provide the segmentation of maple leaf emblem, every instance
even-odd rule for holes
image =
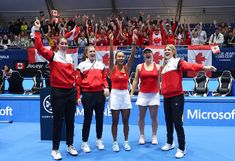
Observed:
[[[102,60],[105,65],[105,66],[109,66],[109,54],[108,53],[104,54],[104,56],[102,58]]]
[[[162,55],[161,56],[159,52],[155,52],[153,56],[154,61],[157,65],[158,64],[162,61],[160,60],[163,60],[163,56]]]
[[[196,63],[200,64],[204,64],[202,63],[205,62],[205,60],[207,60],[202,54],[201,52],[197,54],[195,58]]]

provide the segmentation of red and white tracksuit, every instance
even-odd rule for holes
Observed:
[[[177,133],[179,148],[181,150],[185,150],[185,136],[184,132],[182,119],[184,107],[184,98],[182,86],[182,71],[186,71],[190,70],[195,71],[203,70],[203,65],[201,64],[192,64],[178,58],[171,58],[164,67],[162,71],[162,94],[164,97],[164,108],[165,118],[167,129],[167,143],[172,145],[173,141],[173,134],[174,126]]]

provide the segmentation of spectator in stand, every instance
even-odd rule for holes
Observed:
[[[89,45],[94,45],[95,47],[96,43],[96,38],[98,29],[98,25],[96,22],[95,26],[94,31],[90,30],[93,28],[89,26],[88,21],[86,21],[86,32],[88,36],[88,40],[89,44],[88,42]]]
[[[29,41],[27,33],[26,35],[25,32],[22,31],[20,34],[20,39],[21,47],[24,48],[28,47],[29,45]]]
[[[188,23],[186,23],[186,19],[184,19],[185,31],[185,45],[191,45],[191,34],[190,27]]]
[[[72,30],[74,28],[76,24],[73,18],[71,17],[70,17],[67,23],[67,27],[70,27]]]
[[[106,34],[106,33],[105,29],[101,28],[100,31],[100,33],[97,33],[96,42],[96,46],[105,46],[109,45],[108,38]]]
[[[23,21],[20,29],[22,30],[20,31],[25,33],[26,36],[27,32],[28,26],[27,22],[25,22]]]
[[[135,47],[133,46],[131,50],[131,54],[126,65],[124,65],[125,57],[124,53],[120,51],[116,53],[115,57],[115,61],[116,63],[114,64],[113,42],[113,34],[109,34],[110,44],[110,63],[109,67],[110,71],[110,76],[112,84],[111,86],[112,88],[109,101],[109,108],[111,109],[112,115],[112,128],[113,144],[112,149],[115,153],[119,151],[119,147],[117,139],[117,133],[119,117],[119,116],[121,112],[123,124],[124,138],[124,142],[123,146],[126,151],[130,151],[131,150],[131,146],[130,146],[128,141],[129,129],[129,120],[131,105],[131,101],[129,95],[128,87],[128,83],[129,77],[134,60],[135,51]],[[135,41],[132,42],[135,43]]]
[[[4,78],[8,79],[12,74],[13,70],[6,64],[3,66],[3,70],[2,68]]]
[[[169,44],[173,42],[174,34],[173,34],[175,31],[176,27],[176,23],[174,19],[172,19],[170,23],[169,19],[164,19],[166,20],[163,20],[161,24],[162,32],[162,45],[164,45]],[[168,40],[168,35],[170,35],[170,37]],[[172,34],[172,35],[169,34],[173,33]],[[173,45],[175,43],[174,41]]]
[[[162,39],[161,30],[158,26],[156,29],[153,28],[150,33],[150,45],[159,46],[163,45],[162,44]]]
[[[90,35],[92,31],[93,32],[94,32],[94,28],[93,21],[94,20],[88,19],[90,17],[86,17],[87,21],[86,19],[86,26],[87,34]]]
[[[144,31],[142,32],[141,45],[150,45],[149,38],[149,37],[146,31]]]
[[[49,19],[44,19],[46,20],[41,22],[43,22],[41,28],[40,28],[43,35],[47,36],[51,31],[51,27],[50,24]]]
[[[6,63],[2,68],[1,78],[0,83],[1,81],[0,86],[0,93],[4,93],[5,85],[5,79],[7,79],[11,77],[13,71]]]
[[[224,22],[223,22],[219,24],[215,24],[215,26],[219,26],[220,28],[220,33],[224,35],[227,33],[228,28],[228,24]]]
[[[96,145],[99,150],[104,150],[104,145],[102,141],[103,121],[105,99],[109,94],[108,84],[106,79],[106,75],[105,68],[104,64],[96,60],[96,52],[94,46],[87,46],[85,49],[84,56],[86,60],[80,63],[77,68],[77,78],[76,85],[78,93],[77,100],[78,104],[82,103],[84,110],[84,119],[82,131],[82,143],[81,148],[85,153],[89,153],[91,150],[88,141],[90,130],[91,120],[92,122],[93,111],[95,111],[96,125],[96,135],[97,139],[96,141]],[[80,99],[81,94],[82,94],[82,98]]]
[[[3,37],[2,41],[2,45],[9,46],[11,45],[11,42],[7,35],[5,34]]]
[[[42,43],[39,30],[41,26],[40,21],[36,20],[34,24],[35,35],[34,39],[35,47],[43,57],[49,61],[50,70],[51,74],[50,78],[51,86],[51,103],[53,114],[53,132],[52,141],[53,143],[51,155],[56,160],[62,159],[59,149],[61,133],[63,117],[65,118],[66,132],[66,139],[67,149],[68,153],[74,156],[78,155],[77,150],[73,147],[74,125],[74,121],[76,108],[77,98],[76,100],[77,92],[75,86],[75,72],[74,68],[73,61],[71,54],[67,54],[68,44],[67,39],[62,37],[58,41],[58,45],[57,43],[58,51],[54,52],[45,48]]]
[[[140,34],[139,34],[137,29],[136,28],[132,31],[131,38],[132,36],[130,43],[133,44],[133,41],[136,45],[140,45],[141,39],[140,38]]]
[[[229,47],[234,47],[235,45],[235,27],[233,30],[230,28],[227,35],[225,37],[224,46]]]
[[[199,35],[197,31],[197,29],[193,31],[192,30],[191,37],[191,45],[199,45],[200,43]]]
[[[191,31],[190,24],[188,24],[188,28],[190,33],[191,39],[191,45],[200,45],[200,38],[199,37],[200,29],[198,25],[196,25],[194,29]]]
[[[212,34],[209,39],[209,44],[211,45],[212,44],[216,44],[221,46],[222,45],[224,41],[224,37],[223,34],[220,33],[220,28],[216,27],[215,29],[215,33]]]
[[[121,45],[121,46],[125,45],[129,45],[129,35],[125,27],[122,32],[122,28],[120,28],[118,33],[116,37],[116,45]]]
[[[179,147],[175,155],[176,158],[183,158],[186,153],[185,140],[185,136],[182,119],[183,115],[184,107],[184,93],[182,87],[182,72],[191,70],[192,71],[197,71],[201,70],[210,71],[216,71],[216,68],[213,66],[204,66],[201,64],[195,64],[189,63],[177,57],[177,53],[176,49],[174,45],[166,45],[164,52],[164,62],[162,72],[162,86],[161,91],[164,98],[164,109],[166,125],[167,133],[167,143],[160,150],[167,151],[172,149],[176,147],[173,141],[173,132],[175,128],[177,134]]]
[[[20,47],[21,45],[20,38],[16,35],[14,35],[14,38],[11,44],[11,46]]]
[[[160,86],[160,67],[159,65],[154,63],[153,58],[153,53],[151,49],[147,48],[143,51],[144,55],[144,58],[145,62],[141,64],[139,64],[136,68],[135,77],[133,81],[130,96],[132,97],[136,88],[139,83],[139,79],[140,81],[140,90],[136,103],[139,107],[139,129],[140,131],[139,144],[145,144],[144,130],[145,122],[145,117],[147,109],[148,107],[149,109],[152,122],[152,144],[158,144],[157,136],[158,120],[157,118],[158,108],[160,104],[160,98],[159,94]]]
[[[89,38],[89,45],[94,45],[95,47],[96,41],[96,34],[93,32],[91,32]]]
[[[202,22],[200,22],[199,29],[199,44],[203,45],[207,45],[206,44],[208,40],[207,39],[207,34],[205,30],[203,30],[203,26]]]
[[[175,45],[175,36],[172,31],[173,30],[169,30],[168,32],[167,39],[167,44],[171,44]]]
[[[78,47],[84,47],[88,45],[88,41],[86,37],[84,36],[86,36],[84,31],[82,31],[81,33],[80,31],[80,36],[78,38],[78,43],[77,41]]]
[[[186,38],[184,28],[182,24],[178,23],[177,27],[175,31],[175,44],[178,45],[185,45],[185,40]]]

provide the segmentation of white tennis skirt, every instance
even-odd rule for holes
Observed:
[[[136,105],[145,106],[151,106],[158,105],[159,107],[160,103],[160,98],[159,93],[145,93],[139,92],[136,103]]]
[[[109,109],[114,110],[126,109],[130,109],[132,108],[131,101],[130,97],[129,92],[128,90],[122,90],[112,89],[110,94],[109,101],[109,106],[108,104]]]

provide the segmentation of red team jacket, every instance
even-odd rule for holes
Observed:
[[[56,52],[54,52],[45,48],[44,47],[41,40],[40,32],[35,32],[35,38],[34,36],[35,42],[35,47],[38,51],[38,53],[44,57],[44,58],[50,62],[49,67],[50,65],[50,82],[52,87],[63,88],[69,89],[75,86],[75,72],[74,68],[73,61],[71,54],[69,54],[61,53],[60,51]]]
[[[203,65],[201,64],[196,64],[190,63],[180,59],[181,58],[171,58],[165,66],[162,71],[162,95],[166,98],[168,98],[180,95],[181,94],[183,94],[182,81],[182,71],[187,71],[189,70],[194,71],[198,71],[203,70]]]
[[[77,98],[80,98],[81,92],[81,91],[86,92],[98,92],[103,91],[104,88],[108,88],[108,84],[106,78],[106,76],[105,67],[103,63],[96,61],[93,63],[88,59],[86,59],[86,60],[80,63],[77,68],[78,69],[77,72],[76,77],[77,77],[76,81],[76,85],[78,94],[77,93]]]

